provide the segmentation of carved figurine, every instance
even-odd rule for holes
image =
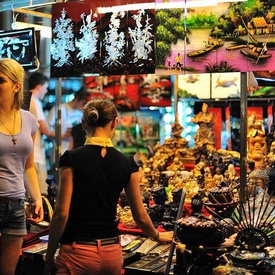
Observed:
[[[275,160],[275,142],[274,140],[271,144],[270,149],[270,151],[267,155],[268,161],[269,163],[273,163]]]
[[[198,124],[204,123],[209,124],[213,124],[213,113],[209,113],[208,110],[208,105],[207,103],[203,103],[201,111],[192,118],[192,122]]]
[[[264,137],[254,137],[250,142],[250,144],[248,150],[248,160],[251,160],[255,162],[255,168],[263,168],[265,164],[266,152],[266,142]]]
[[[183,130],[183,126],[179,123],[178,114],[176,114],[175,117],[175,122],[172,124],[171,125],[172,134],[175,138],[179,138],[180,137]]]
[[[199,128],[197,132],[194,137],[195,141],[195,148],[197,148],[200,152],[200,149],[205,147],[208,153],[216,150],[214,144],[215,146],[215,137],[213,127],[214,122],[213,117],[213,113],[209,113],[208,110],[208,105],[204,102],[202,106],[202,111],[197,114],[192,118],[192,122],[198,124]]]

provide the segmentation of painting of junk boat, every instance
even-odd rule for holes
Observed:
[[[216,6],[195,8],[188,8],[185,14],[180,10],[173,9],[156,11],[156,20],[157,24],[156,37],[156,51],[157,61],[156,74],[160,73],[165,74],[169,73],[173,74],[227,72],[242,72],[268,70],[273,70],[275,59],[275,1],[268,2],[260,0],[248,0],[244,2],[219,2]],[[179,19],[174,21],[176,26],[171,29],[171,17]],[[177,31],[182,27],[182,32],[178,34]],[[164,18],[167,18],[168,23],[162,23],[165,22]],[[172,37],[170,42],[168,37]]]

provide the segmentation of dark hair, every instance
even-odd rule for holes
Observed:
[[[83,109],[83,113],[82,122],[83,128],[87,131],[91,130],[97,127],[102,127],[106,126],[109,122],[115,119],[118,115],[117,109],[112,101],[108,99],[94,99],[86,103],[86,104]]]
[[[48,76],[47,78],[43,73],[37,72],[32,74],[29,77],[28,82],[28,86],[29,90],[35,89],[34,88],[38,85],[43,85],[48,82],[49,82]]]
[[[80,90],[75,93],[74,98],[75,99],[80,101],[83,100],[87,100],[87,98],[89,94],[86,90],[82,87]]]

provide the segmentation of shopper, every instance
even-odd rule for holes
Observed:
[[[35,117],[28,111],[21,109],[23,98],[23,88],[25,74],[24,70],[18,62],[12,59],[0,59],[0,159],[0,221],[0,230],[1,234],[0,241],[0,275],[14,275],[16,267],[20,254],[24,235],[26,235],[26,218],[24,206],[24,201],[26,190],[34,204],[35,214],[31,220],[35,222],[39,222],[43,220],[43,212],[42,201],[36,172],[34,167],[33,156],[34,155],[33,146],[35,134],[39,126]]]
[[[84,145],[86,138],[86,133],[84,129],[83,128],[82,123],[80,123],[74,126],[73,126],[71,134],[72,138],[71,140],[69,149],[75,149],[79,147]]]
[[[71,102],[62,103],[61,108],[61,134],[63,135],[67,132],[71,133],[72,127],[80,123],[81,122],[82,114],[83,116],[82,109],[83,107],[87,101],[88,94],[83,87],[77,92],[75,93],[74,98]],[[62,138],[61,143],[61,154],[63,154],[66,150],[70,149],[70,144],[72,138],[70,134],[67,138]],[[47,117],[48,122],[51,127],[54,127],[56,118],[55,117],[55,105],[50,111],[49,115]]]
[[[87,134],[87,138],[84,146],[65,152],[60,159],[60,187],[49,235],[49,240],[45,264],[45,274],[49,274],[54,264],[54,255],[59,243],[61,244],[59,255],[57,261],[58,274],[109,274],[121,274],[122,265],[123,263],[121,246],[119,242],[116,218],[117,205],[120,194],[124,188],[134,218],[140,229],[149,237],[160,242],[172,242],[173,232],[158,232],[154,227],[141,199],[140,190],[139,168],[132,157],[127,157],[113,147],[111,139],[118,121],[118,113],[113,103],[107,99],[94,99],[86,104],[83,110],[82,124]]]
[[[48,90],[48,84],[49,80],[43,73],[39,72],[35,72],[29,76],[28,83],[29,89],[32,94],[30,105],[30,111],[36,118],[39,124],[39,131],[37,131],[35,142],[34,157],[34,161],[35,167],[38,177],[40,188],[41,194],[47,194],[47,190],[48,186],[46,180],[48,177],[46,158],[44,143],[41,135],[45,135],[50,138],[54,138],[54,132],[50,128],[46,119],[43,109],[42,102]]]

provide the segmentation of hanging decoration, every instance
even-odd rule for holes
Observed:
[[[161,116],[159,110],[142,110],[137,114],[138,130],[139,128],[137,139],[141,141],[141,145],[144,147],[149,146],[153,152],[153,147],[159,139],[160,137],[160,127],[159,122],[161,118]]]
[[[90,93],[90,98],[108,98],[112,100],[116,106],[119,111],[134,111],[140,109],[139,100],[140,102],[139,90],[140,76],[136,75],[122,75],[120,76],[114,75],[110,76],[97,76],[99,77],[92,76],[86,77],[86,83],[87,89]]]
[[[228,72],[226,73],[213,73],[211,79],[211,97],[212,99],[223,98],[238,98],[240,97],[241,87],[241,76],[239,72]]]
[[[171,106],[172,81],[171,80],[169,75],[163,76],[158,75],[154,74],[149,74],[145,75],[142,75],[141,79],[140,80],[140,105],[144,107],[154,106],[161,107],[166,107]]]
[[[173,74],[227,72],[243,72],[267,70],[272,70],[274,62],[275,48],[275,27],[274,22],[275,16],[273,11],[275,7],[274,3],[259,0],[235,1],[216,1],[215,5],[203,6],[192,6],[192,2],[187,0],[183,2],[181,9],[177,0],[170,0],[172,9],[168,10],[156,9],[156,49],[157,63],[156,74]],[[177,3],[178,7],[176,9],[173,3]],[[180,34],[177,33],[180,28],[182,30]],[[161,0],[156,1],[165,2]]]
[[[52,27],[51,64],[51,77],[60,77],[83,76],[88,74],[99,75],[113,75],[151,73],[155,73],[155,28],[154,9],[145,9],[141,6],[132,10],[128,8],[127,1],[120,1],[121,8],[102,6],[108,4],[101,1],[94,1],[91,3],[68,2],[55,4],[52,9]]]
[[[211,97],[211,75],[210,73],[207,73],[203,74],[193,74],[179,75],[178,78],[178,97],[181,98],[193,98],[206,99],[210,99]]]

